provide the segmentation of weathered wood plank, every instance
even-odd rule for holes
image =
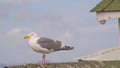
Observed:
[[[120,61],[82,61],[78,62],[74,62],[62,63],[51,63],[44,65],[30,64],[15,66],[9,66],[6,68],[119,68],[120,66]]]

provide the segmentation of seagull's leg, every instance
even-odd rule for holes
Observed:
[[[42,60],[42,64],[45,64],[45,54],[43,52]]]

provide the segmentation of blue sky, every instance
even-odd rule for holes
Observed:
[[[36,63],[40,61],[42,55],[33,51],[32,50],[29,46],[28,44],[28,40],[23,40],[23,36],[31,32],[36,32],[38,33],[40,37],[47,37],[61,41],[67,45],[71,45],[71,46],[75,47],[75,49],[70,51],[65,51],[55,52],[47,55],[47,58],[46,58],[48,62],[66,62],[77,61],[77,58],[84,55],[96,52],[97,51],[102,50],[108,48],[114,47],[118,45],[118,26],[117,19],[106,21],[108,22],[104,25],[98,24],[100,23],[96,21],[96,14],[93,12],[89,12],[93,7],[101,1],[102,0],[58,0],[60,1],[54,0],[0,0],[0,63],[5,64],[12,64],[31,63]]]

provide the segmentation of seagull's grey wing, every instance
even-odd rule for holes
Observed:
[[[43,43],[54,42],[54,40],[49,38],[40,38],[39,40],[38,38],[38,43]]]
[[[38,45],[39,43],[41,47],[42,46],[44,48],[49,49],[47,50],[52,50],[56,51],[61,50],[61,45],[62,45],[60,41],[55,41],[49,38],[41,38],[37,41]]]

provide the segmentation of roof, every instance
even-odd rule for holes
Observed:
[[[91,10],[91,12],[107,12],[120,11],[120,0],[102,0],[96,7]]]

